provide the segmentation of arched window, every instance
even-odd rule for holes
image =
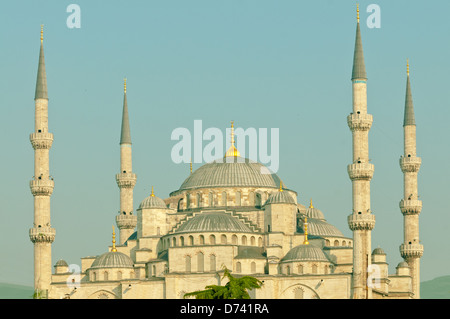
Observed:
[[[208,202],[209,200],[209,205],[210,207],[214,207],[214,195],[211,191],[209,194]]]
[[[122,280],[122,273],[120,270],[117,274],[117,278],[118,280]]]
[[[105,281],[108,281],[109,279],[108,272],[105,271],[103,275],[105,276],[103,276]]]
[[[290,266],[287,266],[286,269],[286,274],[289,275],[291,274]]]
[[[237,245],[238,241],[238,237],[236,235],[232,235],[232,243],[233,245]]]
[[[204,254],[201,252],[200,251],[197,255],[197,271],[200,272],[204,272]]]
[[[256,207],[260,208],[261,206],[261,202],[262,202],[261,198],[261,194],[260,193],[256,193],[255,200],[255,207]]]
[[[242,269],[241,271],[241,264],[242,263],[238,262],[236,264],[236,271],[237,273],[241,273]]]
[[[191,208],[191,194],[187,194],[186,197],[186,207],[187,209]]]
[[[180,238],[180,246],[184,246],[184,238],[182,235]]]
[[[152,276],[155,277],[156,275],[156,267],[154,264],[152,267]]]
[[[330,241],[327,239],[325,242],[326,247],[327,246],[330,246]]]
[[[197,193],[197,207],[202,207],[202,197],[201,193]]]
[[[191,273],[191,258],[188,254],[185,258],[185,271],[189,273],[190,271]]]
[[[318,268],[318,267],[315,263],[312,267],[312,272],[313,274],[317,274]]]
[[[216,271],[216,256],[213,254],[211,254],[210,257],[210,271]]]
[[[176,242],[176,237],[173,237],[172,240],[172,247],[176,247],[177,243]]]
[[[251,273],[256,273],[256,263],[255,262],[251,262]]]
[[[224,192],[222,192],[222,206],[227,206],[227,194],[224,190]]]
[[[177,207],[178,212],[179,211],[183,210],[183,198],[182,198],[180,199],[179,199]]]
[[[254,236],[251,236],[250,241],[251,245],[254,246],[256,245],[256,241]]]
[[[241,192],[237,191],[235,195],[235,205],[237,206],[241,206]]]
[[[304,293],[303,289],[299,288],[298,288],[294,290],[294,299],[303,299],[304,297]]]
[[[96,272],[92,272],[92,281],[96,281],[97,277],[96,279],[97,275],[96,277]]]
[[[244,234],[244,237],[243,235],[241,241],[242,245],[247,245],[247,238]]]
[[[339,246],[339,241],[337,240],[334,241],[334,246]]]
[[[216,243],[216,240],[215,235],[210,235],[209,240],[210,240],[210,244],[213,245],[217,244]]]
[[[224,233],[222,236],[221,234],[221,244],[227,244],[227,237]]]
[[[303,274],[303,265],[299,264],[298,267],[298,274]]]
[[[262,237],[259,237],[258,240],[258,246],[262,247],[263,246],[263,242]]]
[[[194,244],[194,239],[192,235],[190,236],[189,237],[188,245],[193,246]]]
[[[199,243],[200,245],[204,245],[205,244],[205,240],[203,235],[200,235],[199,238]]]
[[[344,239],[342,242],[342,246],[346,246],[346,241]]]

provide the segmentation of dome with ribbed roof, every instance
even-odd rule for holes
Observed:
[[[318,261],[327,262],[329,261],[324,252],[318,247],[309,244],[305,245],[299,245],[293,248],[282,258],[281,262],[298,261]]]
[[[250,226],[244,223],[236,217],[234,217],[230,214],[225,212],[205,212],[194,215],[195,216],[188,219],[177,228],[174,232],[177,233],[202,232],[244,232],[248,233],[253,232]]]
[[[66,261],[61,259],[57,261],[55,265],[55,267],[68,267],[68,265]]]
[[[270,195],[265,204],[265,205],[272,204],[282,203],[293,204],[295,205],[296,204],[294,198],[288,193],[283,191],[279,191]]]
[[[374,249],[372,253],[372,255],[386,255],[386,254],[383,249],[378,247],[379,248]]]
[[[133,268],[133,262],[131,258],[123,253],[115,251],[115,252],[111,251],[103,254],[97,257],[92,264],[90,268]]]
[[[334,226],[323,220],[312,218],[308,218],[308,232],[309,234],[314,236],[329,237],[345,237],[341,231]]]
[[[205,164],[193,172],[182,184],[179,191],[199,188],[220,187],[263,187],[278,188],[281,181],[277,175],[271,172],[268,168],[261,164],[242,157],[224,157],[224,158]]]
[[[152,194],[143,200],[140,204],[140,205],[138,209],[159,208],[167,208],[167,206],[164,201],[164,200]]]

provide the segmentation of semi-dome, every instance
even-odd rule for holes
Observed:
[[[175,231],[175,233],[203,232],[244,232],[248,233],[253,231],[249,225],[245,224],[236,217],[234,217],[227,213],[223,212],[202,212],[189,219],[180,225]]]
[[[163,199],[160,198],[156,196],[155,197],[152,191],[152,195],[149,196],[144,199],[140,204],[138,209],[158,208],[167,208],[167,206],[163,200]]]
[[[265,204],[265,205],[272,204],[282,203],[286,204],[296,204],[294,198],[288,193],[283,191],[279,191],[270,195]]]
[[[242,157],[225,157],[206,164],[196,170],[184,181],[179,190],[186,190],[199,188],[218,187],[263,187],[278,188],[281,181],[279,177],[262,164]]]
[[[103,254],[97,257],[92,264],[90,268],[133,268],[133,262],[131,258],[123,253],[115,251],[111,251]]]
[[[327,262],[329,261],[324,252],[320,248],[313,245],[307,244],[308,245],[302,244],[304,245],[299,245],[293,248],[282,258],[281,262],[298,261],[314,261]]]
[[[308,232],[309,234],[314,236],[329,237],[345,237],[341,231],[334,226],[323,220],[312,218],[308,218],[307,223],[308,221]]]

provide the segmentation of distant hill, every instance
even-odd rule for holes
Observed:
[[[438,277],[434,279],[427,281],[421,282],[421,299],[450,299],[450,276],[446,276]]]
[[[0,283],[0,299],[32,299],[33,294],[34,290],[33,287],[25,286],[21,285],[4,283]]]
[[[421,299],[450,299],[450,276],[446,276],[438,277],[432,280],[421,282]],[[33,294],[33,287],[26,286],[13,284],[0,283],[0,299],[31,299]]]

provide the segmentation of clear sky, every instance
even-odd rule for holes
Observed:
[[[28,184],[34,173],[34,152],[28,139],[34,128],[34,95],[40,40],[40,25],[44,23],[44,41],[49,100],[49,131],[55,135],[50,154],[50,171],[56,182],[51,201],[51,222],[57,233],[52,248],[52,264],[63,258],[70,264],[81,264],[80,258],[105,253],[111,243],[111,229],[119,208],[119,191],[114,177],[119,170],[119,144],[123,94],[123,78],[128,77],[127,93],[133,145],[133,171],[139,176],[134,191],[135,210],[154,185],[156,196],[165,198],[180,186],[189,173],[189,164],[175,164],[171,158],[173,129],[184,127],[192,131],[194,120],[202,120],[203,128],[216,127],[225,130],[233,119],[237,128],[280,128],[280,165],[278,173],[288,188],[298,191],[298,201],[307,206],[311,197],[315,206],[323,211],[326,219],[351,238],[346,218],[352,210],[351,185],[346,168],[352,159],[351,136],[345,117],[352,111],[351,75],[356,25],[355,1],[242,0],[86,1],[10,1],[3,3],[0,14],[2,47],[0,51],[0,94],[2,103],[0,121],[3,134],[0,163],[3,168],[0,190],[1,221],[0,226],[0,281],[33,285],[33,246],[27,234],[33,223],[33,200]],[[403,241],[403,218],[398,205],[403,193],[403,179],[398,160],[403,151],[403,119],[406,79],[406,58],[410,60],[410,72],[417,127],[417,150],[422,162],[419,178],[419,194],[424,206],[420,217],[420,238],[425,249],[421,264],[422,281],[449,274],[450,252],[450,216],[447,212],[450,174],[450,94],[448,88],[450,45],[450,1],[360,1],[361,29],[368,80],[368,112],[375,117],[369,136],[370,157],[376,169],[371,184],[371,203],[376,222],[372,235],[372,247],[385,249],[391,274],[400,261],[399,246]],[[66,8],[73,2],[81,7],[81,28],[68,29]],[[381,28],[368,28],[366,7],[373,2],[381,8]]]

